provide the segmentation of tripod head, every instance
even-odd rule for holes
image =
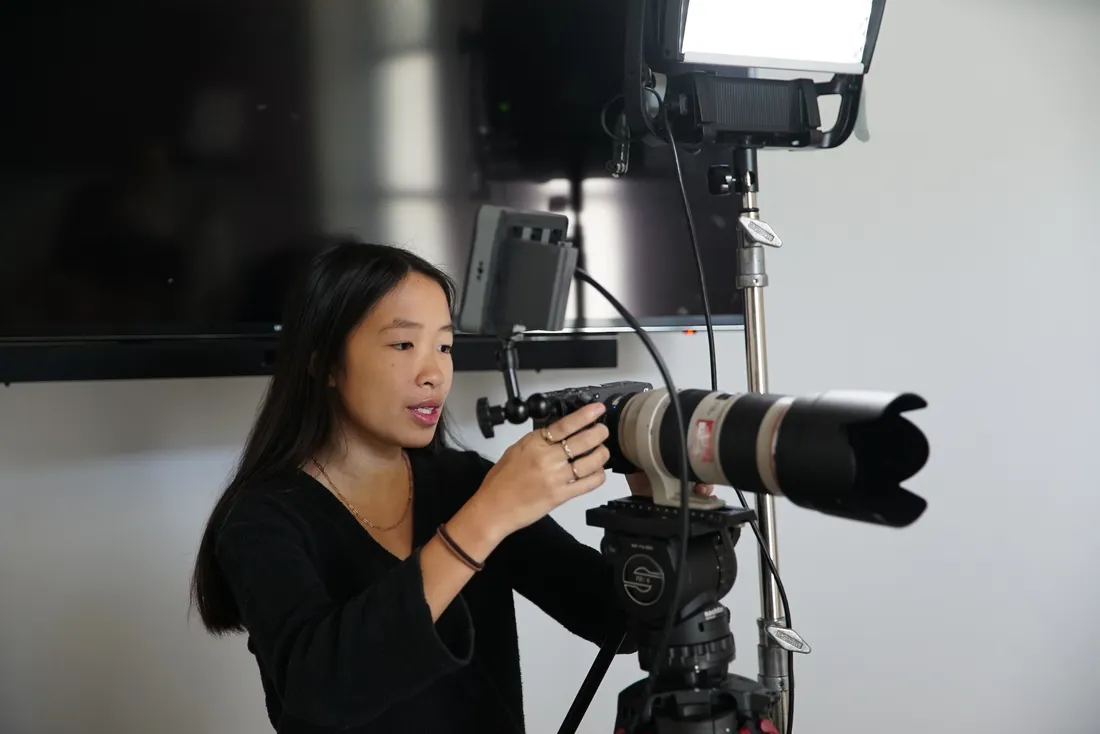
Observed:
[[[730,611],[720,603],[733,587],[738,573],[734,549],[744,524],[755,518],[753,510],[727,507],[717,510],[692,510],[687,540],[683,539],[677,511],[641,497],[614,501],[587,512],[587,523],[606,531],[600,549],[613,566],[617,596],[637,640],[639,665],[644,672],[660,671],[654,685],[648,689],[643,679],[620,692],[615,731],[643,731],[700,734],[722,731],[775,732],[766,716],[779,696],[756,681],[728,672],[735,657],[735,643],[730,628]],[[668,616],[673,616],[668,645],[661,649],[662,632]],[[680,575],[685,576],[681,603],[677,604],[673,593]],[[681,569],[677,565],[681,543],[687,542],[687,565]]]
[[[734,547],[740,536],[740,526],[754,518],[752,510],[728,508],[718,511],[692,511],[687,568],[676,568],[676,557],[681,540],[674,510],[656,505],[644,497],[613,501],[587,512],[587,524],[605,529],[601,551],[614,567],[616,591],[621,607],[634,622],[639,648],[639,660],[642,671],[653,671],[656,637],[669,614],[674,617],[674,634],[664,659],[656,665],[664,673],[692,684],[730,663],[735,653],[729,633],[729,613],[719,602],[732,590],[738,572]],[[675,608],[671,592],[680,574],[687,574],[681,608]]]

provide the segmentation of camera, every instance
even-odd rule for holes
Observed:
[[[686,441],[689,458],[689,481],[735,487],[755,493],[784,497],[801,507],[852,520],[903,528],[919,518],[927,502],[900,486],[924,466],[930,451],[925,435],[901,414],[927,405],[920,396],[862,391],[832,391],[808,397],[755,393],[733,393],[692,389],[677,392],[681,410],[688,419]],[[608,426],[609,471],[623,474],[645,472],[654,490],[653,503],[670,508],[679,507],[682,482],[676,467],[681,438],[667,390],[647,383],[628,381],[570,388],[531,396],[526,403],[536,428],[548,425],[587,404],[601,401],[607,409],[598,421]],[[715,509],[725,504],[717,498],[692,497],[689,504],[696,509]]]
[[[607,469],[615,473],[626,474],[642,471],[623,455],[621,443],[615,439],[623,406],[636,395],[653,390],[652,384],[643,382],[621,381],[592,386],[570,388],[531,396],[533,401],[545,400],[545,408],[539,413],[545,417],[534,418],[532,422],[536,430],[548,425],[588,404],[600,402],[604,404],[606,411],[596,422],[607,425],[611,436],[605,445],[612,455],[606,465]]]

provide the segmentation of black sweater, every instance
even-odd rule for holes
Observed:
[[[609,566],[598,551],[580,543],[549,517],[509,536],[434,624],[423,591],[418,550],[475,492],[492,464],[474,452],[446,451],[410,451],[415,487],[413,511],[414,553],[403,562],[381,547],[329,491],[300,470],[247,488],[221,531],[217,546],[218,561],[237,601],[248,636],[248,647],[258,660],[270,720],[279,734],[361,733],[444,734],[463,732],[524,732],[520,667],[513,590],[519,592],[573,633],[598,645],[623,627]]]

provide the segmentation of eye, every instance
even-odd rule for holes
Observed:
[[[400,351],[404,351],[413,347],[413,344],[410,342],[400,342],[390,345]]]
[[[442,353],[446,354],[450,354],[452,351],[454,345],[444,344],[439,347]]]

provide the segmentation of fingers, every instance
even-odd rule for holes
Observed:
[[[609,436],[609,430],[605,424],[597,424],[575,434],[561,441],[556,448],[562,452],[564,457],[574,459],[581,457],[601,445]]]
[[[577,481],[570,485],[574,492],[574,496],[579,496],[592,491],[602,486],[606,480],[606,472],[600,471],[589,475]]]
[[[594,403],[585,406],[565,416],[547,427],[553,441],[559,442],[570,437],[596,420],[606,411],[603,403]]]
[[[610,458],[610,451],[606,447],[601,445],[589,454],[572,462],[572,468],[567,467],[565,471],[568,472],[568,479],[577,481],[597,472],[603,473],[605,465]]]
[[[603,485],[606,480],[606,472],[601,466],[596,470],[584,476],[581,472],[582,470],[578,468],[578,474],[582,477],[567,484],[566,487],[571,497],[577,497],[592,491]],[[586,457],[581,461],[588,461],[593,459],[596,455],[594,452],[592,456]],[[570,478],[572,481],[572,476],[570,473]]]
[[[695,485],[695,493],[699,495],[708,497],[713,495],[714,491],[713,485],[700,483]]]
[[[606,477],[604,466],[610,458],[610,451],[602,444],[610,435],[606,425],[594,423],[605,411],[603,404],[595,403],[585,406],[542,429],[532,432],[525,443],[529,447],[540,446],[538,462],[543,468],[544,476],[551,479],[551,484],[561,483],[553,490],[555,494],[562,492],[559,501],[592,491],[605,483]]]

